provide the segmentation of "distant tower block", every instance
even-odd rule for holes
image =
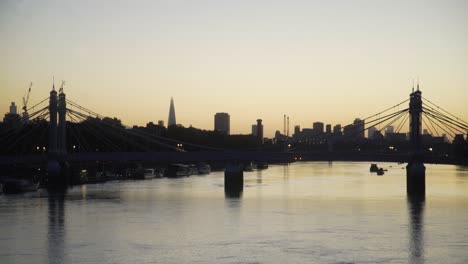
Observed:
[[[10,112],[8,113],[13,114],[17,114],[17,105],[16,107],[15,102],[11,102],[10,108]]]
[[[230,117],[228,113],[216,113],[214,117],[214,130],[222,133],[228,135],[230,134]]]
[[[169,115],[168,122],[168,127],[173,126],[171,125],[176,125],[176,121],[175,110],[173,98],[171,98],[170,105]]]
[[[263,130],[262,119],[257,119],[257,138],[259,143],[262,144],[263,144]]]

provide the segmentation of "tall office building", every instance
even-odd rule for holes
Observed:
[[[342,129],[340,124],[338,124],[334,126],[333,129],[333,133],[337,135],[341,135],[342,131],[341,131]]]
[[[263,144],[263,130],[262,119],[257,119],[257,138],[259,143],[262,144]]]
[[[15,102],[11,102],[10,108],[8,109],[10,109],[9,113],[12,114],[17,114],[17,105],[16,107]]]
[[[228,113],[216,113],[214,117],[214,130],[217,131],[221,132],[227,135],[231,134],[230,133],[230,117]]]
[[[327,124],[326,127],[326,134],[329,134],[327,135],[331,134],[332,130],[332,128],[331,124]]]
[[[314,122],[313,125],[313,130],[316,135],[320,135],[324,133],[324,123],[320,122]]]
[[[373,126],[369,128],[368,131],[368,138],[370,139],[374,139],[375,133],[378,131],[376,127],[374,126]]]
[[[253,125],[252,126],[252,131],[251,129],[252,133],[250,133],[254,136],[257,136],[257,125],[255,124]]]
[[[362,120],[358,118],[356,118],[353,123],[356,135],[354,136],[357,138],[364,138],[365,136],[365,130],[364,132],[365,125],[364,120]]]
[[[385,131],[386,136],[388,134],[393,134],[394,132],[394,127],[392,126],[388,126]]]
[[[173,98],[171,96],[170,106],[168,122],[168,127],[173,126],[171,125],[176,125],[176,120],[174,104]]]
[[[296,125],[294,128],[294,135],[298,136],[300,134],[301,130],[299,125]]]

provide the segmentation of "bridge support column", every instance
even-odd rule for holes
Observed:
[[[407,195],[425,195],[425,167],[423,163],[423,159],[421,147],[421,143],[422,99],[421,92],[419,89],[419,85],[418,83],[417,91],[410,94],[410,103],[409,107],[410,121],[409,123],[410,127],[410,141],[412,145],[413,151],[410,156],[408,164],[406,168],[407,174]]]
[[[59,94],[58,105],[58,135],[57,139],[58,139],[57,145],[58,153],[62,159],[63,159],[67,152],[66,147],[66,102],[65,95],[63,91]]]
[[[243,174],[243,168],[240,163],[234,162],[228,162],[225,169],[224,184],[225,193],[226,197],[231,197],[235,198],[241,196],[243,191],[243,183],[244,179]]]

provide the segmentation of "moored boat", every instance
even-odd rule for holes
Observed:
[[[24,179],[6,178],[8,179],[3,179],[1,183],[2,187],[2,192],[5,193],[17,193],[26,192],[37,191],[39,184],[38,182],[34,182],[30,180]]]
[[[199,174],[209,174],[211,171],[211,166],[209,164],[202,162],[197,165],[198,173]]]
[[[379,168],[378,168],[377,164],[372,163],[370,167],[370,172],[378,172]]]
[[[168,166],[167,175],[169,177],[176,177],[189,176],[190,174],[190,169],[188,165],[182,164],[171,164]]]
[[[384,174],[384,169],[383,168],[379,168],[377,172],[377,176],[378,174],[380,176]]]
[[[148,179],[155,178],[156,176],[156,174],[155,169],[151,168],[147,168],[149,169],[145,169],[143,173],[143,177],[144,179]]]
[[[257,169],[261,170],[262,169],[268,169],[268,163],[264,161],[261,161],[257,162]]]

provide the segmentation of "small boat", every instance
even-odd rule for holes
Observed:
[[[193,175],[198,174],[198,170],[197,166],[193,165],[195,164],[192,164],[188,165],[189,169],[189,175]]]
[[[379,168],[377,171],[377,175],[379,175],[380,176],[384,174],[384,169],[383,168]]]
[[[145,169],[143,173],[143,178],[146,179],[151,179],[156,177],[156,174],[155,169],[149,168],[150,169]]]
[[[190,174],[190,169],[188,165],[180,164],[171,164],[168,166],[167,175],[169,177],[176,177],[189,176]]]
[[[37,191],[39,186],[39,183],[34,182],[30,180],[25,179],[21,179],[7,178],[8,179],[3,179],[1,185],[3,186],[2,188],[2,192],[5,193],[17,193],[26,192]]]
[[[248,162],[244,164],[243,170],[246,171],[252,171],[254,170],[254,166],[252,162]]]
[[[211,166],[209,164],[202,162],[197,165],[198,173],[199,174],[209,174],[211,171]]]
[[[379,171],[379,167],[378,169],[377,164],[373,164],[375,163],[371,164],[370,168],[370,172],[378,172]]]
[[[262,162],[257,162],[257,169],[259,170],[264,169],[268,169],[268,163],[264,161],[260,161]]]

